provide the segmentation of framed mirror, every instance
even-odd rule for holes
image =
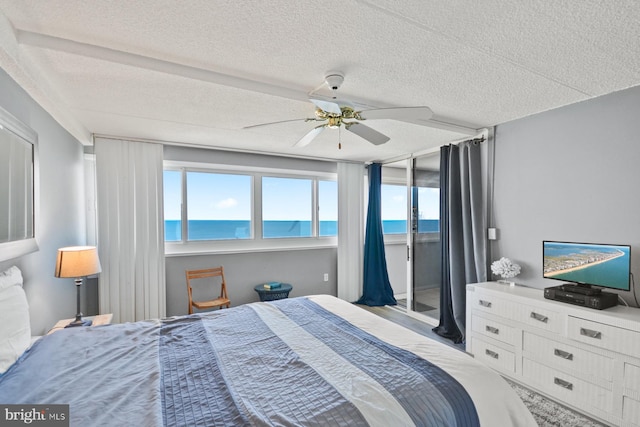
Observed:
[[[38,250],[36,235],[38,207],[38,166],[37,133],[0,107],[0,261],[15,258]]]

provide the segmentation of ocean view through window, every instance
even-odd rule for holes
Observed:
[[[319,180],[318,183],[318,210],[319,232],[319,236],[337,236],[338,231],[337,227],[338,207],[338,190],[336,181]]]
[[[187,220],[188,240],[244,239],[250,239],[252,235],[251,219],[252,215],[252,177],[247,175],[209,173],[204,172],[186,172],[187,186]]]
[[[182,225],[181,216],[182,194],[181,186],[182,178],[181,171],[171,170],[165,170],[163,173],[163,180],[165,231],[165,241],[178,241],[182,240]]]
[[[381,185],[381,209],[383,232],[386,235],[402,235],[407,233],[407,187],[403,184],[387,184]],[[417,202],[418,207],[417,226],[418,233],[439,233],[439,188],[417,187],[416,190],[419,196]]]
[[[221,249],[229,246],[225,242],[255,242],[245,247],[268,247],[267,240],[286,240],[292,243],[277,243],[277,247],[293,243],[294,239],[337,238],[337,181],[315,177],[287,176],[283,173],[276,176],[266,175],[261,171],[251,171],[249,167],[246,173],[211,171],[180,168],[164,170],[164,186],[165,242],[170,243],[209,242],[212,246],[218,240]],[[329,241],[320,244],[336,244]],[[209,247],[214,251],[216,246]]]
[[[311,237],[313,232],[312,227],[312,180],[308,179],[272,177],[262,177],[262,198],[263,238],[302,237]]]
[[[383,230],[383,234],[407,234],[407,189],[406,185],[387,184],[381,184],[381,211]]]
[[[440,192],[439,188],[427,187],[417,187],[418,195],[418,233],[439,233],[440,202]]]

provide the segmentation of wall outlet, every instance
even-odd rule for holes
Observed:
[[[324,282],[328,282],[329,278],[329,277],[328,273],[324,273],[324,277],[323,278]]]

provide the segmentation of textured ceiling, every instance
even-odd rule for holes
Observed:
[[[463,138],[479,129],[640,84],[640,6],[637,0],[601,1],[597,0],[457,1],[392,0],[308,2],[304,1],[120,0],[0,0],[0,65],[78,139],[89,144],[91,133],[283,154],[362,161],[382,160],[422,151]],[[304,149],[291,146],[316,124],[301,121],[251,129],[241,129],[253,124],[313,116],[314,108],[307,95],[322,84],[326,71],[342,71],[346,78],[339,92],[341,98],[371,107],[428,106],[436,113],[430,127],[389,120],[370,121],[368,125],[392,138],[388,143],[377,147],[346,131],[327,130]]]

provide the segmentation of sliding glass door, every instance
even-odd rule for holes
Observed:
[[[408,174],[410,199],[409,213],[411,225],[408,230],[408,249],[409,253],[408,262],[408,310],[439,321],[440,289],[440,264],[441,254],[439,234],[440,217],[439,152],[410,159],[410,170]]]

